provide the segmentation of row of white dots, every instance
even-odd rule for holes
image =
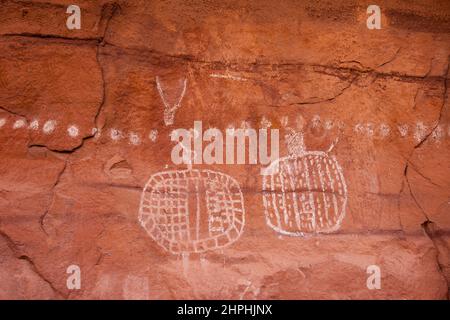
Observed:
[[[114,141],[118,141],[127,137],[121,130],[115,129],[110,129],[109,134],[110,134],[110,138]],[[130,144],[135,145],[140,145],[141,143],[141,138],[139,134],[134,132],[130,132],[128,135],[128,139]],[[153,142],[156,142],[158,136],[158,132],[156,129],[152,129],[148,135],[148,139]]]
[[[110,138],[114,141],[118,141],[123,139],[128,136],[129,143],[133,145],[138,145],[142,143],[141,138],[139,134],[134,132],[129,132],[128,135],[124,134],[121,130],[115,129],[111,129],[109,133]],[[37,131],[40,127],[39,120],[32,120],[28,126],[27,122],[23,119],[19,119],[14,121],[11,128],[15,130],[20,129],[27,129]],[[57,120],[47,120],[42,126],[42,132],[45,134],[52,134],[55,130],[57,126]],[[69,125],[67,128],[67,133],[70,137],[75,138],[79,135],[79,128],[75,125]],[[151,130],[148,136],[149,140],[153,142],[157,141],[158,134],[158,130]],[[91,132],[96,138],[100,137],[101,133],[97,128],[93,128]],[[6,125],[7,121],[5,118],[0,118],[0,129]]]
[[[415,140],[419,142],[426,136],[432,127],[426,125],[422,122],[418,122],[414,125],[402,124],[398,124],[394,128],[385,123],[377,124],[369,122],[365,123],[358,123],[353,127],[353,131],[360,135],[364,135],[370,138],[377,137],[383,139],[389,137],[395,130],[402,138],[412,134]],[[127,136],[121,130],[115,129],[111,129],[109,133],[110,138],[114,141],[124,140],[128,135],[129,144],[136,145],[141,144],[141,138],[139,134],[134,132],[129,132]],[[35,131],[39,130],[40,124],[38,120],[31,121],[29,125],[24,119],[16,119],[12,125],[13,129],[27,128]],[[445,130],[445,125],[441,124],[436,127],[431,136],[436,140],[444,139],[446,135],[450,137],[450,125],[447,126],[447,130]],[[54,132],[57,126],[57,120],[46,120],[41,127],[44,134],[50,134]],[[331,129],[336,125],[330,120],[324,121],[323,125],[317,116],[312,119],[311,124],[312,128],[322,126],[327,130]],[[79,128],[73,124],[67,127],[67,134],[72,138],[76,138],[79,134]],[[148,134],[148,139],[155,143],[158,136],[158,131],[154,129]],[[268,128],[273,125],[264,117],[260,124],[264,128]],[[242,121],[241,128],[251,128],[251,124],[247,121]],[[101,133],[96,128],[92,128],[92,134],[98,138]],[[0,129],[6,125],[7,121],[5,118],[0,118]],[[287,119],[282,119],[282,125],[287,125]],[[342,128],[346,126],[342,123],[338,123],[338,127]],[[235,127],[231,125],[228,127]]]
[[[416,141],[419,142],[428,135],[432,129],[431,137],[436,140],[440,140],[446,137],[446,133],[449,138],[450,136],[450,125],[447,125],[447,131],[444,124],[440,124],[436,126],[428,126],[422,122],[417,122],[415,125],[401,124],[396,125],[396,128],[392,128],[388,125],[383,123],[378,125],[369,122],[367,123],[359,123],[354,126],[354,132],[360,135],[364,135],[370,138],[377,136],[381,138],[387,138],[391,134],[393,130],[397,130],[399,135],[404,138],[408,136],[411,133]]]
[[[386,139],[392,134],[398,133],[402,138],[406,138],[410,133],[418,143],[419,142],[426,137],[430,130],[434,129],[431,135],[432,138],[439,141],[447,136],[450,137],[450,125],[440,124],[435,127],[435,125],[427,125],[423,122],[419,121],[414,124],[398,124],[394,126],[391,126],[385,123],[376,124],[371,122],[363,123],[358,123],[354,125],[353,130],[357,134],[372,138]],[[343,129],[347,126],[341,121],[335,122],[326,118],[323,122],[317,114],[311,120],[309,124],[310,128],[323,128],[326,130],[330,130],[336,127],[342,129]],[[268,128],[272,126],[272,124],[267,118],[263,117],[260,123],[261,128]],[[288,128],[289,119],[286,115],[279,120],[283,127]],[[240,128],[250,128],[251,126],[248,121],[243,121]],[[303,130],[308,127],[308,123],[304,122]]]
[[[56,125],[56,121],[54,120],[49,120],[44,123],[42,130],[45,134],[49,134],[53,132],[55,129]],[[12,128],[15,129],[26,128],[27,126],[27,122],[23,119],[19,119],[13,122]],[[75,125],[71,125],[67,130],[70,136],[74,137],[78,136],[79,131],[77,127]],[[29,124],[28,128],[32,130],[38,130],[39,128],[39,124],[38,120],[34,120]],[[5,118],[1,118],[0,121],[0,128],[4,127],[7,121]]]

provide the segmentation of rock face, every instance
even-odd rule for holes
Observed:
[[[449,89],[450,9],[449,1],[376,1],[381,10],[381,29],[368,30],[366,1],[181,1],[66,1],[60,0],[26,1],[1,0],[0,15],[0,299],[448,299],[450,276],[450,99]],[[175,129],[187,129],[193,141],[198,135],[193,122],[201,121],[203,134],[213,127],[223,134],[224,149],[227,129],[279,130],[279,157],[287,160],[274,184],[261,175],[262,162],[251,163],[247,147],[244,164],[206,161],[207,138],[200,149],[181,144],[180,152],[194,157],[193,163],[175,163],[173,154],[178,142],[170,140]],[[179,250],[172,251],[155,241],[139,221],[142,193],[150,177],[166,171],[174,172],[174,178],[157,181],[150,200],[160,237],[169,237]],[[81,29],[68,30],[66,8],[74,2],[81,8]],[[79,266],[81,286],[78,290],[66,285],[73,275],[66,270],[73,265]],[[195,175],[211,171],[236,182],[231,191],[224,180]],[[371,276],[370,265],[379,267],[381,288],[374,290]],[[309,231],[282,233],[268,225],[269,219],[279,219],[284,229]],[[217,242],[222,234],[233,237],[228,246]],[[314,232],[317,226],[331,224],[330,232]],[[290,159],[298,150],[308,153],[308,157]],[[196,243],[195,230],[202,230],[202,243]],[[341,219],[325,220],[343,211]],[[191,250],[183,250],[182,243],[192,245]],[[244,224],[241,233],[231,228]],[[187,172],[184,180],[175,172]]]

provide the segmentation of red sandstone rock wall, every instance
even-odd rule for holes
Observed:
[[[382,29],[368,30],[365,1],[120,1],[20,1],[0,0],[0,299],[83,299],[204,299],[327,299],[446,299],[450,277],[450,106],[449,97],[450,5],[449,1],[375,1],[382,13]],[[202,253],[172,254],[151,237],[139,220],[142,190],[151,175],[168,170],[185,170],[187,165],[175,165],[170,158],[175,143],[170,140],[172,129],[193,127],[195,121],[201,121],[206,128],[269,127],[280,130],[280,158],[288,155],[286,134],[302,132],[307,151],[325,151],[335,143],[328,156],[335,158],[341,169],[346,189],[342,220],[331,233],[317,232],[289,235],[275,231],[266,223],[261,165],[194,164],[191,170],[213,170],[234,178],[242,191],[246,222],[242,232],[232,244]],[[179,100],[184,80],[187,88],[171,125],[164,122],[164,106],[157,84],[157,79],[170,106]],[[67,5],[76,4],[81,7],[82,23],[80,31],[66,29]],[[370,291],[366,285],[369,265],[378,265],[381,271],[381,289]],[[72,291],[66,286],[69,265],[79,265],[81,272],[81,289]],[[337,195],[337,189],[297,190],[294,185],[290,194],[318,193],[317,199]],[[310,164],[320,172],[320,158]],[[302,168],[293,177],[300,180]]]

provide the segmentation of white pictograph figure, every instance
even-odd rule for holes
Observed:
[[[164,122],[166,126],[172,125],[174,122],[175,113],[177,109],[179,109],[182,100],[186,92],[187,85],[187,81],[186,77],[183,81],[182,86],[182,90],[180,96],[171,104],[168,100],[165,93],[164,92],[159,78],[157,75],[156,79],[157,89],[164,105]]]
[[[278,166],[278,170],[272,170],[272,174],[263,177],[263,202],[265,210],[266,221],[269,226],[281,234],[296,236],[303,236],[307,234],[334,232],[339,228],[344,217],[347,199],[347,189],[342,170],[334,156],[327,154],[333,149],[334,143],[327,152],[319,151],[306,151],[302,132],[296,132],[290,128],[291,132],[285,137],[288,148],[289,156],[283,157],[273,162],[270,166]]]
[[[160,172],[152,175],[145,187],[141,199],[139,217],[140,222],[147,232],[161,247],[174,254],[200,253],[224,247],[236,241],[242,234],[245,222],[245,215],[243,197],[239,184],[231,177],[217,171],[189,169]]]

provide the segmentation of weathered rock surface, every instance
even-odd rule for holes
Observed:
[[[450,3],[443,1],[378,1],[382,15],[382,30],[369,30],[366,26],[366,2],[354,1],[207,1],[76,1],[82,12],[81,30],[66,29],[68,1],[0,1],[0,298],[1,299],[208,299],[448,299],[450,276],[450,98],[449,87],[450,31]],[[218,171],[234,178],[241,186],[246,214],[244,231],[237,241],[226,247],[200,254],[174,255],[160,247],[139,223],[138,215],[142,191],[151,174],[168,170],[185,170],[187,165],[175,165],[170,158],[175,143],[170,140],[172,129],[193,127],[195,121],[202,121],[204,130],[246,127],[280,129],[280,157],[289,155],[285,137],[293,129],[302,131],[308,151],[330,151],[342,168],[348,190],[343,222],[333,233],[298,236],[280,235],[265,223],[261,164],[197,164],[193,168]],[[369,265],[379,265],[381,272],[381,290],[369,290],[366,285]],[[81,267],[81,290],[69,290],[66,284],[69,265]],[[185,93],[174,115],[174,123],[167,125],[159,85],[168,104],[176,104],[186,83]]]

